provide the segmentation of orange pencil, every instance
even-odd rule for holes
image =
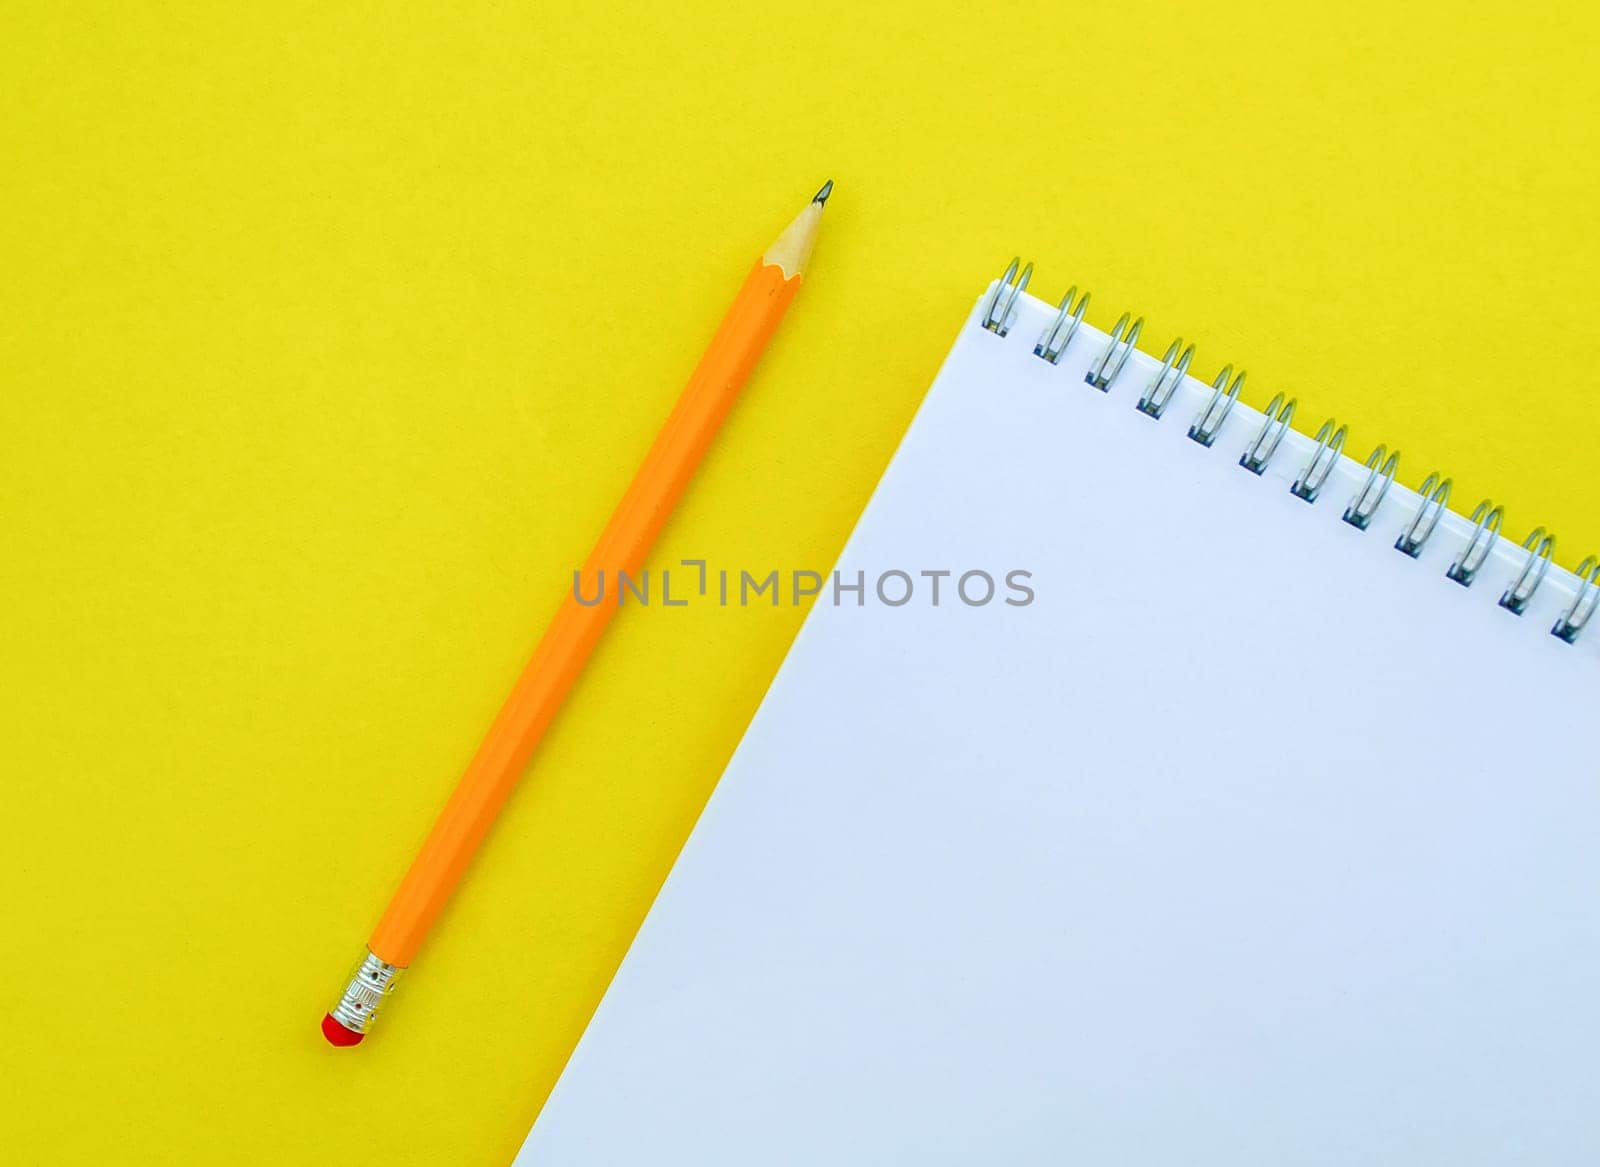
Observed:
[[[321,1027],[328,1041],[337,1046],[355,1045],[363,1039],[401,972],[410,964],[440,910],[458,885],[472,857],[616,611],[616,604],[581,605],[569,592],[445,806],[371,936],[363,961]],[[755,263],[674,408],[581,570],[585,581],[624,571],[635,575],[797,291],[832,184],[830,180]]]

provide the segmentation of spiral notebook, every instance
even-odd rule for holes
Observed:
[[[1406,1164],[1600,1163],[1600,619],[1600,576],[1552,567],[1548,536],[1511,531],[1493,504],[1453,511],[1449,480],[1433,474],[1422,494],[1399,485],[1389,451],[1348,453],[1338,424],[1295,430],[1292,400],[1251,409],[1230,370],[1211,386],[1186,375],[1192,351],[1175,343],[1161,362],[1133,348],[1141,328],[1124,317],[1109,335],[1082,321],[1082,299],[1053,306],[1030,297],[1015,266],[978,300],[841,557],[839,603],[826,586],[522,1151],[518,1164]]]

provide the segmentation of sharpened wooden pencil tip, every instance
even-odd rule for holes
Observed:
[[[780,266],[786,278],[792,278],[800,274],[812,251],[820,222],[825,208],[824,204],[831,193],[833,183],[830,179],[801,210],[763,255],[763,262]]]

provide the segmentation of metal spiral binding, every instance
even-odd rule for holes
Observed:
[[[1297,399],[1286,400],[1284,393],[1278,393],[1266,408],[1266,418],[1255,439],[1240,457],[1239,465],[1259,476],[1263,474],[1267,466],[1290,427],[1297,404]]]
[[[1503,519],[1503,508],[1486,499],[1479,503],[1472,513],[1471,518],[1475,525],[1471,538],[1446,573],[1448,578],[1464,586],[1470,586],[1489,554],[1499,533]]]
[[[1210,449],[1239,396],[1247,374],[1243,370],[1234,378],[1230,388],[1225,388],[1233,371],[1233,365],[1225,365],[1213,383],[1213,394],[1188,431],[1188,437]]]
[[[1019,257],[1013,259],[997,287],[986,312],[982,327],[1002,337],[1006,336],[1015,316],[1015,307],[1018,299],[1029,283],[1033,270],[1033,263],[1028,263],[1018,277]]]
[[[1181,337],[1172,342],[1167,349],[1162,367],[1137,404],[1137,408],[1148,416],[1159,420],[1171,398],[1181,384],[1194,355],[1195,347],[1191,344],[1179,354],[1184,342]]]
[[[1329,419],[1320,427],[1316,436],[1317,447],[1311,459],[1291,487],[1291,493],[1309,503],[1314,503],[1327,479],[1336,465],[1347,436],[1347,427],[1340,425],[1336,427],[1335,419]]]
[[[1035,346],[1034,353],[1052,364],[1057,364],[1083,319],[1090,296],[1086,291],[1073,306],[1073,300],[1078,291],[1074,284],[1061,300],[1057,318]]]
[[[1370,473],[1364,485],[1347,507],[1342,517],[1345,522],[1363,531],[1367,530],[1373,517],[1382,503],[1394,481],[1400,456],[1399,452],[1389,453],[1385,444],[1380,444],[1370,454],[1365,464]]]
[[[1563,615],[1552,629],[1552,634],[1570,644],[1575,642],[1578,635],[1600,607],[1600,559],[1592,556],[1584,560],[1577,572],[1580,583],[1580,590],[1572,605]]]
[[[1129,326],[1130,314],[1125,312],[1119,319],[1111,332],[1109,343],[1097,362],[1091,366],[1085,378],[1087,383],[1102,391],[1108,391],[1124,367],[1142,331],[1144,321],[1141,316]]]
[[[1521,544],[1529,554],[1520,573],[1498,602],[1501,607],[1519,616],[1523,614],[1530,599],[1543,580],[1553,557],[1554,537],[1546,533],[1542,526],[1535,529]]]
[[[1427,477],[1419,491],[1422,497],[1416,514],[1395,543],[1395,548],[1414,559],[1420,556],[1422,548],[1433,533],[1448,506],[1453,480],[1434,472]]]
[[[1341,514],[1344,522],[1364,532],[1370,528],[1395,481],[1400,455],[1380,443],[1366,459],[1367,478]],[[1469,587],[1488,562],[1502,528],[1504,509],[1485,499],[1472,511],[1473,532],[1444,574],[1453,581]],[[1316,448],[1289,488],[1295,496],[1314,506],[1339,463],[1348,429],[1330,418],[1320,426],[1314,438]],[[1434,471],[1422,482],[1419,505],[1393,546],[1415,560],[1438,528],[1450,500],[1452,480]],[[1554,538],[1540,526],[1522,542],[1527,559],[1499,600],[1499,605],[1514,614],[1523,614],[1546,576],[1553,558]],[[1179,338],[1169,344],[1158,371],[1134,406],[1149,417],[1160,420],[1187,376],[1196,349]],[[1212,384],[1212,394],[1186,431],[1201,446],[1212,447],[1239,398],[1247,374],[1225,365]],[[1108,393],[1125,367],[1141,335],[1144,319],[1124,312],[1112,328],[1106,347],[1090,365],[1084,382]],[[1297,401],[1279,392],[1266,408],[1264,422],[1239,459],[1239,466],[1261,476],[1291,427]],[[1578,567],[1579,592],[1551,629],[1551,634],[1571,645],[1600,610],[1600,557],[1590,556]],[[1018,300],[1031,279],[1033,264],[1024,265],[1014,257],[981,310],[981,327],[1004,338],[1015,321]],[[1084,318],[1090,296],[1073,286],[1061,300],[1055,317],[1033,346],[1033,354],[1053,366],[1058,365]]]

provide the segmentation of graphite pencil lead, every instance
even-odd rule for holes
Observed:
[[[825,205],[834,185],[833,180],[829,179],[822,187],[814,197],[812,201],[819,204]]]

